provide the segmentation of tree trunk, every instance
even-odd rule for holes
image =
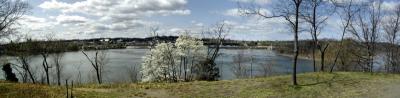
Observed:
[[[35,84],[36,83],[33,75],[29,69],[28,71],[27,71],[33,84]]]
[[[49,66],[47,62],[47,58],[46,54],[42,54],[43,58],[43,65],[42,63],[46,76],[46,81],[48,85],[50,85],[49,72]]]
[[[24,70],[27,72],[33,84],[35,84],[36,83],[33,75],[29,68],[29,66],[24,57],[22,57],[23,62],[22,60],[23,64]]]
[[[96,71],[97,79],[99,84],[102,84],[102,81],[100,77],[101,77],[100,73],[98,68],[94,71]]]
[[[295,39],[294,46],[294,51],[295,55],[294,53],[293,68],[293,73],[292,71],[293,77],[292,77],[293,79],[293,85],[298,85],[297,80],[297,62],[299,53],[298,38],[298,33],[299,17],[299,13],[300,15],[299,11],[301,2],[299,1],[295,2],[296,4],[296,16],[294,30],[294,41]]]
[[[185,56],[183,61],[184,63],[184,81],[187,81],[187,71],[186,73],[187,67],[187,58]]]
[[[316,46],[315,48],[315,42],[313,42],[312,56],[313,60],[313,71],[316,72],[317,71],[316,68],[316,63],[315,54],[315,50]]]
[[[320,56],[321,60],[321,69],[320,69],[323,73],[324,69],[324,60],[325,52],[321,52],[321,58]]]
[[[60,65],[58,64],[56,64],[57,70],[57,83],[60,87],[61,83],[61,71],[60,73],[61,69],[60,71]]]

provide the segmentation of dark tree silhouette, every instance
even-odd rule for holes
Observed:
[[[4,65],[3,66],[2,70],[4,71],[6,78],[7,81],[16,82],[18,82],[18,79],[17,79],[15,74],[12,72],[11,63],[8,63]]]

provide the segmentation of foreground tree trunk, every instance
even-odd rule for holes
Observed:
[[[43,61],[42,66],[45,72],[46,76],[46,81],[47,85],[50,85],[49,70],[51,68],[48,63],[47,60],[47,55],[44,53],[41,54],[43,58]]]
[[[300,10],[300,6],[302,2],[302,0],[293,0],[293,3],[294,1],[296,11],[295,12],[295,22],[293,26],[294,26],[294,50],[293,67],[292,77],[293,81],[293,85],[298,85],[297,80],[297,64],[299,52],[298,40],[299,26],[299,22]],[[288,20],[291,17],[287,17]]]

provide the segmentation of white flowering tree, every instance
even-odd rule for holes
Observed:
[[[199,59],[204,58],[205,50],[203,53],[202,51],[204,48],[202,41],[192,37],[186,35],[182,35],[177,39],[175,44],[169,43],[161,43],[157,45],[143,58],[144,62],[143,61],[141,72],[143,75],[142,81],[147,82],[167,81],[170,82],[184,81],[189,80],[192,67]],[[190,66],[188,66],[190,62]]]
[[[183,73],[183,77],[182,77],[184,81],[188,81],[193,78],[193,69],[195,66],[193,65],[197,64],[204,59],[205,59],[206,53],[206,48],[201,40],[194,38],[196,37],[191,37],[186,34],[179,36],[179,37],[176,41],[175,45],[177,49],[178,53],[178,54],[180,57],[180,71],[178,72],[183,72],[181,75],[181,73],[178,75],[182,76]]]
[[[161,43],[157,45],[156,45],[154,49],[153,49],[144,57],[144,61],[142,65],[142,68],[141,73],[143,74],[143,78],[142,81],[168,81],[178,81],[177,77],[176,64],[179,61],[174,59],[178,58],[175,56],[178,56],[174,47],[172,43]]]

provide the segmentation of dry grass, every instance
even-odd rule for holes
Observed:
[[[283,97],[288,98],[330,98],[334,97],[347,98],[361,97],[380,98],[392,98],[400,95],[398,92],[400,91],[400,75],[386,74],[354,73],[352,72],[341,72],[333,74],[325,73],[308,73],[299,75],[299,80],[300,86],[295,86],[291,85],[291,76],[277,76],[266,78],[260,78],[250,79],[215,81],[213,82],[201,81],[178,83],[143,83],[121,84],[104,84],[100,85],[92,84],[84,85],[74,88],[74,95],[79,98],[83,97],[90,98],[122,98],[126,97],[149,98],[170,98],[183,97],[187,98],[222,97],[231,97],[246,98],[250,97],[267,98],[279,98]],[[65,97],[65,90],[61,87],[54,86],[50,87],[41,85],[25,84],[0,83],[0,96],[16,98],[30,98],[35,97],[39,98],[54,97]]]

